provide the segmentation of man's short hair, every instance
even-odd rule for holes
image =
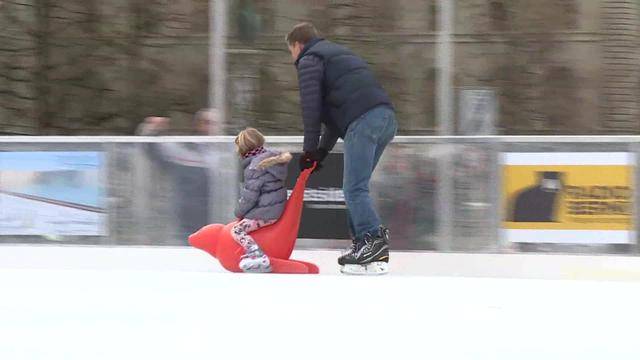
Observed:
[[[311,23],[307,22],[303,22],[294,26],[294,28],[289,32],[285,38],[286,41],[289,46],[293,46],[297,42],[302,44],[306,44],[313,39],[319,37],[319,33],[316,29]]]

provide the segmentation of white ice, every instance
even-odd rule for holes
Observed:
[[[383,277],[351,277],[338,275],[333,264],[335,252],[320,251],[296,252],[297,257],[317,262],[324,271],[322,275],[256,275],[224,273],[207,254],[188,248],[135,248],[0,246],[0,359],[14,360],[131,359],[244,359],[248,358],[305,359],[572,359],[640,359],[640,349],[637,345],[637,329],[639,325],[640,283],[631,280],[632,269],[598,272],[584,260],[568,258],[567,263],[583,261],[581,276],[608,277],[617,281],[563,280],[560,274],[554,279],[542,269],[544,260],[521,260],[531,268],[534,279],[509,275],[509,261],[483,255],[458,256],[454,254],[391,253],[398,271]],[[501,260],[505,273],[495,278],[469,277],[471,270],[482,277],[482,268],[493,269]],[[562,259],[548,255],[546,260],[554,270]],[[446,266],[459,270],[464,276],[446,276]],[[513,265],[514,275],[524,273]],[[604,261],[607,257],[583,257]],[[623,263],[636,258],[617,258]]]

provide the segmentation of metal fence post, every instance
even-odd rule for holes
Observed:
[[[454,131],[453,116],[453,86],[452,86],[454,51],[451,39],[453,31],[454,13],[454,4],[452,0],[440,0],[438,8],[438,37],[436,62],[437,70],[437,89],[436,96],[437,116],[436,120],[438,135],[443,136],[452,136]],[[454,222],[454,180],[453,175],[454,145],[443,144],[436,147],[441,149],[438,164],[437,210],[438,214],[437,226],[438,246],[439,250],[449,251],[452,247]]]
[[[227,25],[227,0],[209,0],[209,84],[209,107],[216,108],[219,112],[221,121],[226,124],[226,102],[225,98],[226,88],[226,47]]]

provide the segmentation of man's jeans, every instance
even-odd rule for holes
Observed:
[[[390,107],[384,106],[379,106],[372,109],[351,123],[344,138],[344,169],[343,190],[346,202],[348,218],[351,233],[356,239],[361,240],[366,232],[374,236],[378,235],[378,228],[381,224],[379,217],[374,208],[369,193],[369,182],[372,174],[385,148],[395,135],[397,130],[397,124],[394,111]]]

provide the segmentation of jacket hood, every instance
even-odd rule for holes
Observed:
[[[291,155],[287,153],[285,154],[272,150],[268,150],[261,154],[248,158],[242,160],[242,168],[260,172],[262,171],[270,173],[279,180],[286,180],[287,172],[287,166],[275,166],[286,164],[291,160]]]

